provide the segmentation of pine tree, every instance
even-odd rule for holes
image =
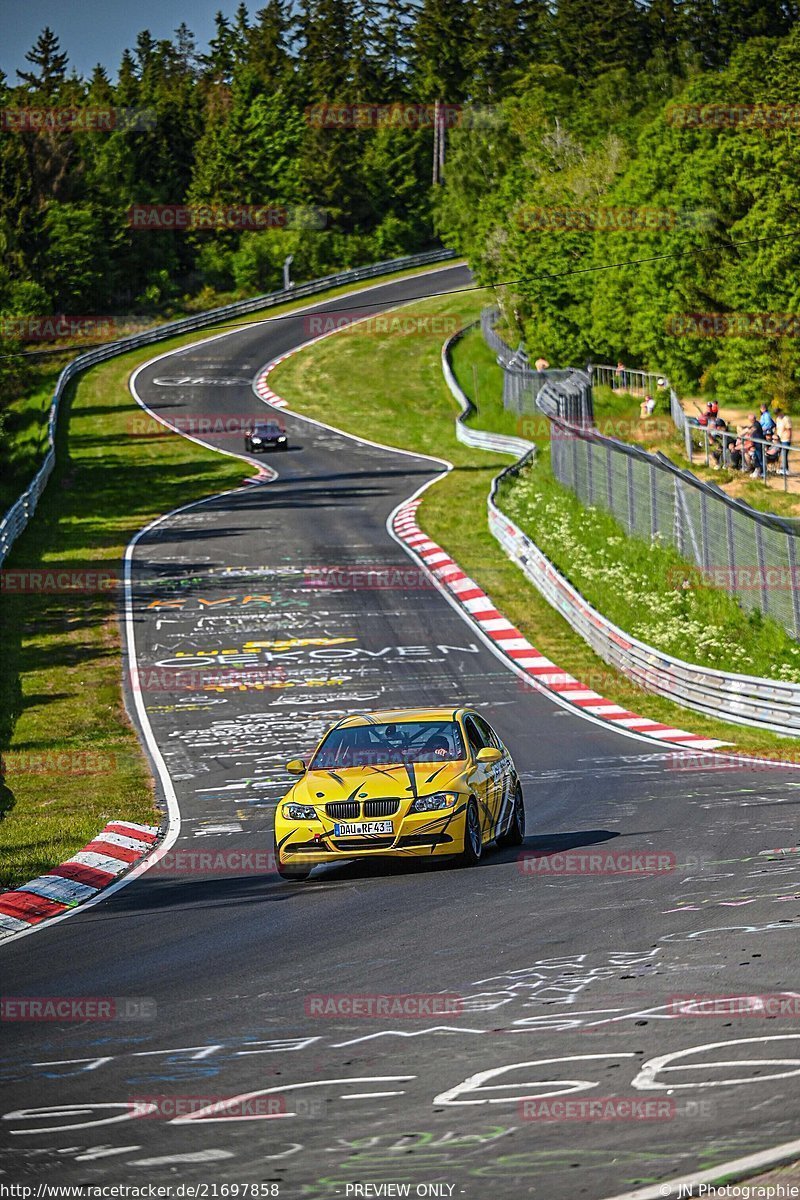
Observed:
[[[301,54],[302,74],[312,100],[344,101],[350,79],[349,69],[352,62],[352,10],[348,0],[304,0],[299,19],[299,29],[303,44]]]
[[[542,58],[543,29],[547,14],[545,0],[483,0],[472,9],[467,60],[472,81],[470,86],[471,98],[483,102],[499,100],[508,90],[516,76],[524,72],[529,65]]]
[[[665,63],[675,72],[680,71],[680,53],[683,25],[681,10],[681,0],[651,0],[645,15],[645,23],[647,34],[647,42],[649,55],[659,55],[659,60]]]
[[[621,69],[636,71],[643,66],[647,58],[647,43],[644,19],[634,0],[558,0],[552,23],[552,45],[554,61],[579,80],[585,82],[610,70]]]
[[[116,98],[121,105],[133,105],[138,101],[140,89],[135,60],[130,50],[125,49],[122,56],[117,76],[116,93]]]
[[[175,31],[175,48],[177,61],[181,63],[185,73],[196,75],[198,66],[198,61],[196,41],[194,35],[185,22],[183,21]]]
[[[383,80],[384,96],[390,100],[401,100],[409,95],[410,62],[413,46],[413,19],[418,10],[420,0],[385,0],[378,5],[379,17],[373,33],[373,38],[378,69]]]
[[[268,0],[267,5],[256,13],[254,22],[250,29],[247,45],[247,62],[264,83],[276,88],[287,74],[291,62],[287,46],[290,30],[290,21],[285,0]]]
[[[467,63],[467,45],[471,4],[460,0],[423,0],[414,25],[413,77],[417,99],[428,102],[440,99],[451,104],[464,100],[469,70]]]
[[[704,68],[715,69],[724,66],[737,46],[751,37],[778,37],[786,35],[800,16],[797,0],[683,0],[681,7],[681,20],[684,35],[690,48]]]
[[[104,66],[99,63],[94,67],[89,84],[88,98],[92,104],[103,105],[111,105],[114,97],[114,92],[107,72]]]
[[[60,43],[58,38],[50,27],[46,25],[30,51],[26,53],[25,57],[35,70],[15,72],[19,78],[32,92],[40,94],[49,99],[55,95],[65,79],[68,55],[60,51]]]

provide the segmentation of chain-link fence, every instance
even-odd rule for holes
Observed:
[[[651,541],[657,538],[674,545],[680,554],[701,569],[709,583],[736,596],[745,609],[756,609],[780,622],[795,638],[800,638],[800,523],[758,511],[673,464],[667,457],[603,435],[593,428],[592,389],[599,384],[650,395],[659,387],[669,390],[672,420],[684,430],[688,446],[699,427],[687,420],[677,396],[666,377],[625,367],[591,365],[587,371],[550,372],[536,392],[536,408],[550,420],[551,463],[554,476],[586,505],[599,507],[613,514],[629,534]],[[500,366],[511,352],[493,328],[498,313],[485,309],[481,325],[488,345],[497,351]],[[713,455],[713,449],[706,440],[706,455]]]
[[[678,396],[667,377],[658,373],[629,368],[620,363],[616,367],[605,364],[592,364],[587,368],[594,386],[605,386],[641,397],[656,396],[659,391],[667,391],[669,398],[670,416],[677,430],[683,430],[687,422],[685,414]]]
[[[537,410],[537,401],[540,391],[549,380],[568,380],[570,372],[566,370],[547,369],[543,370],[531,369],[526,351],[521,343],[516,352],[497,334],[495,327],[500,314],[498,309],[484,309],[481,315],[481,326],[484,339],[497,356],[498,363],[503,369],[503,403],[505,409],[519,415],[534,415]]]
[[[798,564],[798,534],[794,522],[754,510],[676,466],[664,456],[603,436],[593,429],[579,427],[553,415],[561,386],[554,382],[540,395],[540,408],[550,417],[552,470],[557,480],[575,493],[584,504],[608,510],[630,534],[649,540],[659,538],[674,545],[682,556],[698,565],[710,583],[736,595],[745,608],[756,609],[776,619],[793,635],[800,638],[800,598]]]

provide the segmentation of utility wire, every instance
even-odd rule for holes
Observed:
[[[686,249],[657,255],[554,272],[539,272],[536,276],[496,281],[481,285],[473,284],[457,288],[424,292],[405,298],[403,304],[425,299],[518,285],[526,283],[535,283],[541,280],[556,280],[568,277],[683,257]],[[231,330],[296,318],[297,312],[290,312],[252,321],[214,324],[207,328],[216,330]],[[22,351],[0,355],[0,360],[11,358],[42,357],[71,353],[77,347],[69,346],[44,350]],[[798,237],[795,232],[772,236],[731,241],[728,246],[734,247],[773,242]],[[324,316],[344,312],[349,313],[374,308],[373,303],[350,304],[345,307],[326,307]],[[88,350],[111,344],[107,342],[86,344]],[[448,263],[442,270],[458,265]],[[390,281],[386,286],[399,281]]]

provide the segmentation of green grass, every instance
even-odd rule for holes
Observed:
[[[117,614],[118,593],[15,595],[7,588],[0,593],[0,651],[4,667],[0,683],[0,744],[4,771],[0,785],[0,887],[14,887],[75,853],[112,818],[158,824],[150,772],[123,706],[121,688],[121,645]],[[179,436],[168,435],[135,404],[126,385],[132,369],[157,354],[211,335],[213,329],[129,353],[89,371],[72,384],[64,400],[57,442],[57,465],[33,519],[4,565],[4,572],[65,565],[86,566],[118,575],[127,542],[140,527],[176,506],[239,485],[249,472],[247,464],[207,451]],[[129,437],[132,421],[139,432],[149,420],[154,435]],[[268,313],[289,311],[299,302]],[[341,287],[327,296],[353,290]]]
[[[47,451],[47,429],[51,397],[59,373],[65,362],[58,355],[59,363],[49,360],[46,365],[31,368],[31,383],[26,393],[8,405],[2,414],[2,434],[0,438],[0,514],[4,514],[27,486],[41,464]]]
[[[469,426],[476,429],[491,429],[500,433],[528,438],[535,441],[539,434],[539,423],[547,425],[546,418],[522,418],[504,409],[502,391],[502,373],[497,364],[495,354],[485,343],[480,328],[474,328],[466,332],[454,345],[452,353],[453,370],[463,389],[473,402],[476,410],[466,421]]]
[[[628,536],[616,520],[601,509],[587,509],[572,493],[557,482],[550,467],[549,423],[543,416],[517,418],[502,409],[502,373],[477,328],[456,344],[452,367],[463,389],[473,400],[478,383],[478,409],[470,423],[501,432],[521,432],[536,441],[539,451],[538,460],[500,490],[500,503],[589,601],[621,628],[674,656],[721,670],[766,675],[800,681],[800,647],[775,620],[763,619],[757,610],[745,614],[737,601],[724,590],[703,585],[702,574],[687,563],[672,547]],[[639,400],[628,393],[601,386],[595,393],[595,421],[619,438],[628,427],[648,426],[639,416]],[[662,414],[666,403],[662,393],[654,416]]]
[[[358,434],[369,428],[372,436],[398,447],[449,458],[455,469],[426,493],[419,514],[420,523],[491,596],[502,612],[519,627],[539,650],[613,701],[666,723],[725,740],[750,753],[785,753],[794,740],[710,719],[634,687],[625,677],[609,668],[524,578],[501,550],[486,526],[486,499],[492,478],[511,461],[508,457],[469,449],[457,442],[453,429],[457,406],[443,381],[440,365],[440,338],[421,334],[410,343],[409,337],[331,338],[286,361],[271,376],[273,389],[288,399],[295,410]],[[478,367],[478,423],[488,428],[494,410],[508,433],[509,414],[499,412],[499,367],[494,381],[478,331],[466,335],[455,349],[455,367],[465,391],[473,398],[472,351]],[[483,302],[480,296],[468,295],[426,302],[425,310],[458,312],[466,323],[476,318]],[[539,483],[549,472],[546,445],[531,475]],[[727,605],[730,597],[719,591],[703,602]],[[747,617],[737,609],[742,629],[751,633]],[[585,509],[575,515],[585,527]]]

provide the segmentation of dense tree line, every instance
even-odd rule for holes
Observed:
[[[44,29],[13,79],[0,75],[0,110],[104,109],[144,110],[153,120],[142,130],[0,128],[0,316],[161,311],[191,295],[200,304],[217,292],[251,293],[279,286],[284,256],[292,253],[297,278],[415,250],[440,237],[466,251],[483,280],[554,274],[612,257],[632,257],[693,245],[692,256],[604,277],[584,275],[519,285],[511,299],[516,321],[554,358],[625,352],[690,373],[704,369],[715,359],[707,345],[692,345],[690,358],[658,334],[664,305],[753,303],[790,304],[794,250],[791,243],[732,252],[729,241],[786,223],[793,205],[794,131],[747,140],[740,131],[683,128],[668,122],[666,106],[680,98],[764,101],[796,92],[795,0],[383,0],[269,0],[263,9],[217,16],[214,37],[201,49],[185,25],[166,41],[142,31],[112,77],[99,65],[87,79],[75,74],[52,31]],[[541,233],[521,227],[519,209],[599,200],[709,210],[713,229],[700,222],[660,233]],[[385,121],[375,127],[325,128],[309,120],[308,111],[325,104],[434,103],[465,105],[474,115],[449,133],[443,186],[431,185],[432,131]],[[288,229],[136,230],[127,214],[136,205],[264,205],[289,213]],[[307,215],[321,209],[328,215],[324,230]]]
[[[753,403],[770,395],[800,407],[800,247],[793,226],[800,207],[800,25],[783,5],[698,6],[652,5],[664,31],[683,25],[684,39],[666,37],[639,72],[615,65],[581,82],[577,65],[536,67],[500,102],[503,118],[493,130],[463,129],[453,133],[446,180],[435,199],[438,229],[445,240],[467,254],[481,282],[518,281],[495,294],[513,334],[555,364],[619,361],[665,371],[684,389],[704,388],[724,399]],[[595,7],[586,5],[587,24]]]

